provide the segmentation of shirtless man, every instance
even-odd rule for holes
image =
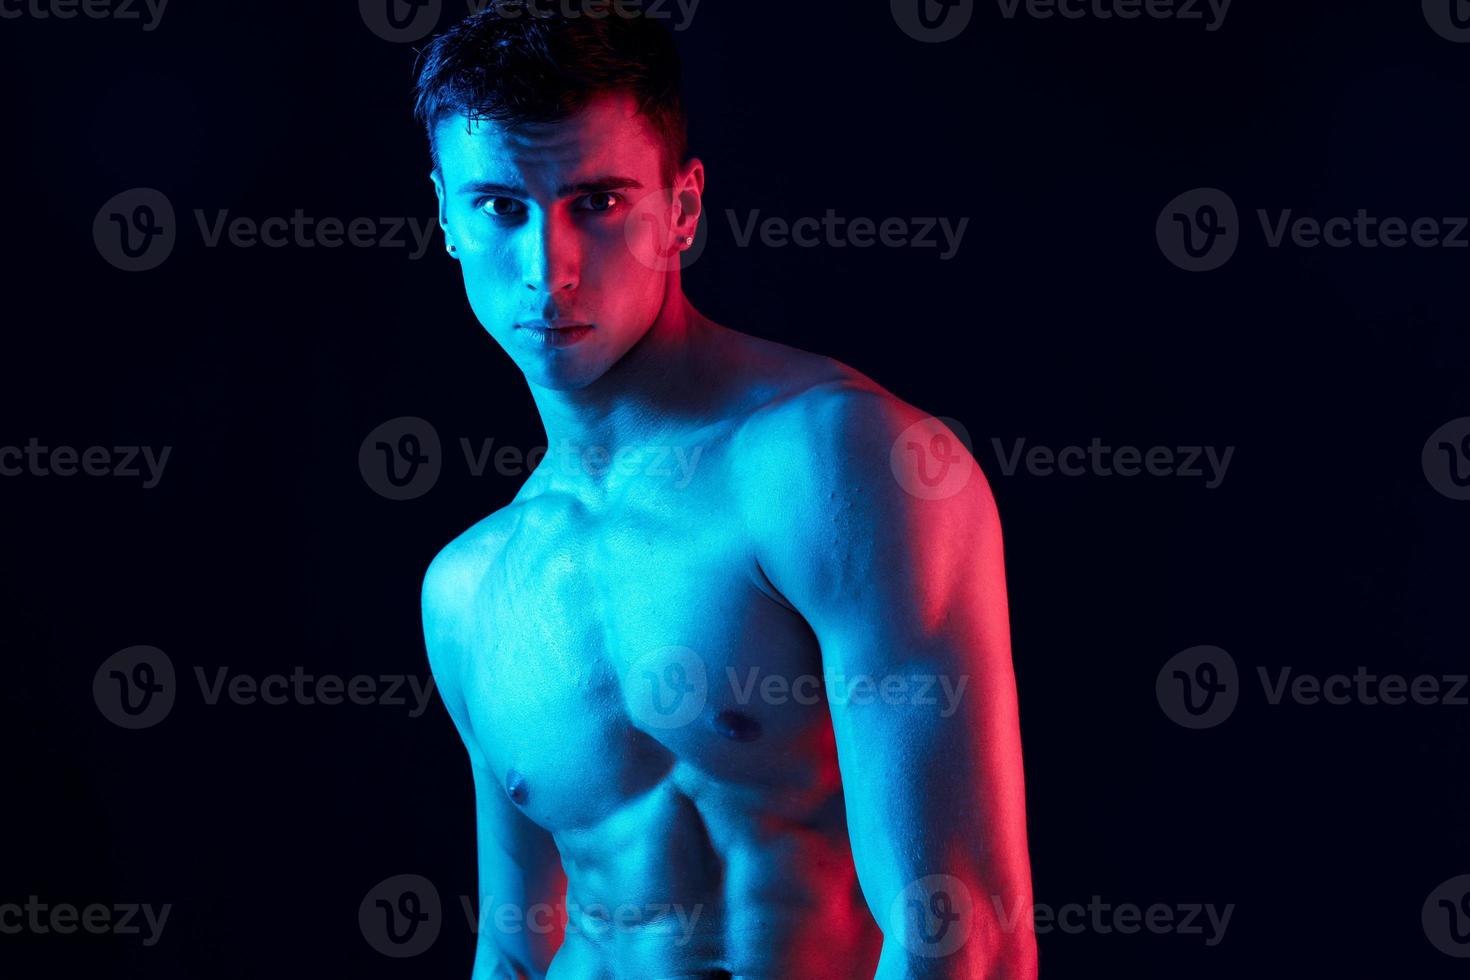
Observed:
[[[696,233],[706,172],[686,154],[677,57],[666,32],[646,19],[507,16],[493,4],[434,42],[420,68],[418,112],[430,135],[440,222],[478,320],[523,373],[547,432],[549,451],[510,504],[464,532],[432,561],[421,592],[431,670],[470,756],[476,795],[482,917],[473,977],[559,980],[1021,978],[1036,974],[1021,753],[998,519],[984,476],[948,429],[844,364],[720,327],[699,313],[683,294],[678,257]]]

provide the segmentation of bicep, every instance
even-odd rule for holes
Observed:
[[[992,950],[1008,941],[988,915],[998,897],[1008,911],[1030,901],[1021,754],[998,515],[983,475],[957,439],[949,448],[970,472],[941,495],[900,466],[906,445],[928,446],[947,431],[903,404],[859,394],[834,404],[799,436],[811,465],[786,478],[782,509],[764,511],[762,565],[768,577],[810,624],[820,647],[859,881],[875,918],[891,936],[890,913],[907,889],[935,874],[960,881],[974,902],[975,924],[987,938],[976,945]]]

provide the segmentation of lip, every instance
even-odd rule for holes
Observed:
[[[585,322],[559,319],[549,320],[525,321],[517,325],[517,329],[528,342],[537,347],[554,348],[562,348],[574,345],[591,333],[592,325]]]

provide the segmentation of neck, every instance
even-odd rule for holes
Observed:
[[[654,445],[679,425],[698,416],[701,405],[707,401],[710,382],[705,381],[700,352],[716,328],[684,296],[677,271],[668,276],[664,300],[654,323],[640,340],[598,380],[579,390],[555,390],[532,384],[530,389],[548,437],[548,462],[561,455],[578,459],[591,450],[614,458],[620,451],[635,451]]]

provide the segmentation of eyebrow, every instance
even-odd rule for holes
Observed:
[[[562,198],[577,195],[603,193],[626,189],[640,190],[644,186],[635,179],[627,177],[609,176],[601,176],[571,184],[563,185],[557,189],[557,197]],[[478,193],[498,195],[515,198],[526,198],[530,196],[526,188],[496,183],[471,180],[460,188],[460,194]]]

